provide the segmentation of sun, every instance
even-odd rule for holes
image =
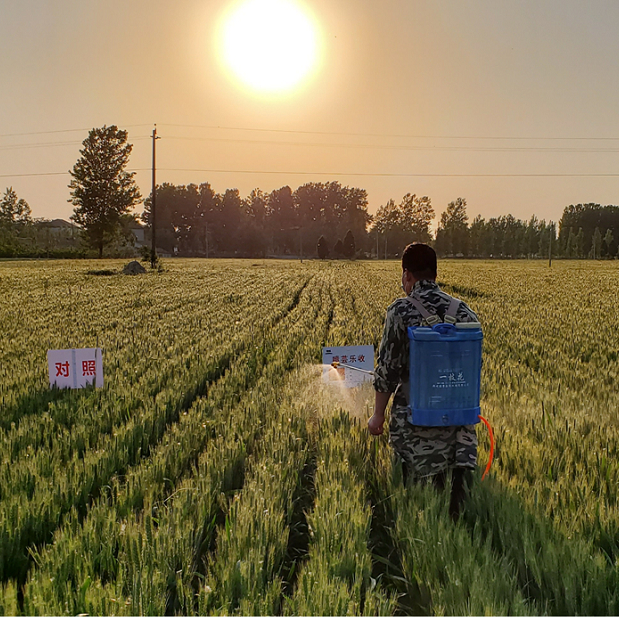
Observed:
[[[317,67],[319,56],[318,31],[313,17],[295,0],[244,0],[235,5],[225,17],[221,34],[220,51],[227,70],[244,85],[257,92],[266,93],[279,93],[292,91],[306,80]]]

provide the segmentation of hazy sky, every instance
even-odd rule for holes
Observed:
[[[74,164],[88,129],[112,123],[127,129],[134,148],[130,164],[144,196],[150,192],[151,132],[157,122],[158,182],[191,183],[210,182],[216,192],[235,187],[245,196],[255,187],[269,191],[287,184],[294,189],[305,182],[334,180],[368,190],[371,213],[390,198],[398,200],[407,192],[430,196],[437,215],[456,197],[466,197],[470,215],[531,217],[558,220],[565,206],[578,202],[619,203],[619,1],[304,0],[319,25],[324,57],[317,73],[288,96],[258,96],[239,86],[222,67],[216,42],[222,16],[237,0],[0,0],[0,191],[11,185],[31,206],[34,217],[70,217],[68,171]]]

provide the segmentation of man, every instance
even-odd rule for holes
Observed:
[[[405,483],[409,477],[419,480],[430,480],[439,489],[444,488],[450,469],[452,482],[449,513],[456,521],[466,493],[465,473],[477,465],[477,438],[474,425],[447,427],[425,427],[412,425],[409,421],[410,410],[408,406],[409,350],[408,327],[425,325],[425,319],[411,298],[415,297],[429,314],[435,314],[443,321],[453,299],[439,288],[436,282],[437,270],[436,252],[426,244],[411,244],[406,247],[402,256],[402,288],[408,297],[395,300],[387,310],[383,335],[380,347],[374,382],[376,392],[374,413],[368,422],[369,432],[374,435],[382,435],[386,409],[391,395],[395,392],[389,425],[390,443],[402,462]],[[464,302],[460,301],[454,316],[456,322],[478,322],[477,316]]]

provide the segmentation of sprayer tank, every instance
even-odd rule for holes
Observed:
[[[479,422],[482,344],[483,336],[480,323],[438,324],[433,327],[408,327],[408,334],[410,346],[410,419],[411,424],[425,426],[450,426],[474,424]]]

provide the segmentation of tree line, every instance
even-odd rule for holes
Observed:
[[[352,255],[365,250],[364,242],[371,219],[368,209],[367,192],[363,189],[344,186],[337,182],[307,183],[294,190],[285,186],[268,193],[256,188],[247,197],[242,197],[237,189],[229,189],[221,194],[215,192],[209,183],[182,185],[164,183],[156,188],[156,245],[170,254],[189,256],[222,256],[255,257],[300,255],[315,256],[320,244],[320,250],[325,256],[342,257],[350,253],[351,242],[357,242]],[[145,200],[143,220],[147,226],[151,225],[152,195]]]
[[[478,214],[470,224],[466,210],[466,199],[459,198],[449,204],[441,216],[434,243],[437,254],[446,257],[505,258],[547,258],[551,251],[556,256],[560,255],[557,244],[556,227],[554,223],[538,219],[534,214],[529,221],[517,220],[512,214],[485,219]]]
[[[518,220],[511,215],[502,216],[485,220],[479,215],[469,224],[466,212],[466,201],[458,197],[442,214],[434,242],[438,255],[457,257],[507,258],[546,257],[551,253],[556,257],[584,259],[613,259],[619,257],[619,206],[594,204],[594,203],[571,205],[565,208],[557,227],[554,223],[540,220],[534,215],[527,221]]]
[[[267,194],[256,188],[246,197],[242,197],[237,189],[228,189],[222,194],[215,193],[209,183],[198,185],[175,185],[166,183],[157,188],[157,244],[166,251],[177,255],[258,257],[287,255],[325,258],[360,257],[396,258],[410,241],[432,243],[440,257],[491,258],[545,258],[549,256],[571,258],[613,258],[617,256],[619,233],[619,207],[591,204],[566,207],[558,225],[533,216],[527,221],[517,219],[511,214],[485,219],[479,215],[469,222],[466,199],[460,197],[450,203],[441,215],[436,232],[431,233],[435,214],[429,197],[408,193],[398,202],[390,200],[372,216],[367,211],[367,192],[362,189],[332,183],[307,183],[293,190],[287,185]],[[143,219],[149,226],[151,196],[146,199]]]
[[[409,242],[432,243],[440,257],[499,258],[544,258],[551,254],[556,257],[601,259],[619,257],[619,205],[579,204],[566,207],[558,224],[533,217],[527,221],[516,219],[511,214],[487,219],[477,216],[469,222],[466,199],[460,197],[449,203],[441,215],[435,234],[432,229],[435,214],[430,197],[408,193],[398,202],[390,199],[373,215],[369,215],[367,190],[361,188],[344,186],[337,182],[310,182],[293,189],[287,185],[267,193],[257,188],[245,197],[235,188],[217,194],[208,182],[180,185],[164,183],[156,187],[156,243],[159,251],[178,256],[242,257],[299,256],[324,258],[397,257]],[[0,257],[34,255],[87,255],[92,250],[101,258],[104,252],[130,246],[137,215],[130,211],[143,200],[133,175],[125,170],[132,147],[127,141],[127,132],[113,125],[91,130],[83,143],[79,158],[71,171],[70,202],[75,206],[71,220],[78,226],[80,247],[76,247],[73,231],[70,239],[57,235],[51,240],[59,245],[51,248],[49,234],[45,235],[45,221],[32,219],[30,206],[9,186],[0,201]],[[152,199],[150,194],[145,200],[141,218],[150,234]]]
[[[619,206],[608,205],[602,206],[598,204],[589,203],[585,204],[571,205],[564,210],[559,235],[559,242],[564,256],[574,258],[590,258],[597,259],[604,258],[619,257]]]

